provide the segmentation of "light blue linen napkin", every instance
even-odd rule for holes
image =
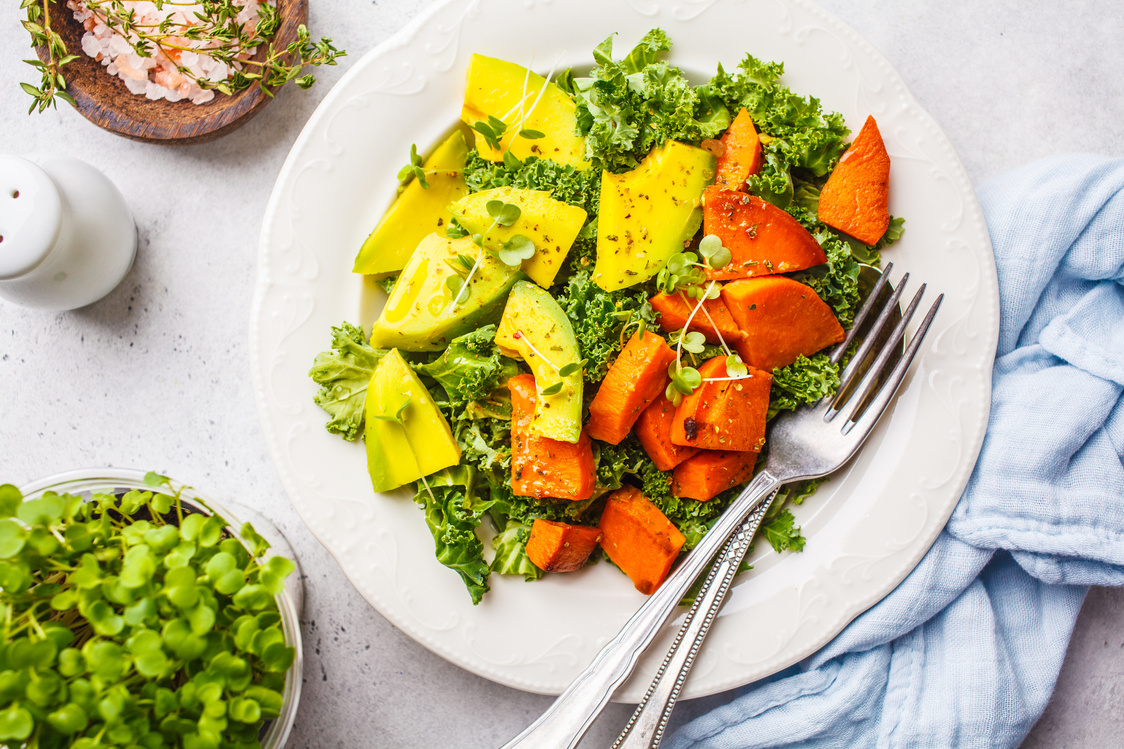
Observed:
[[[781,673],[738,690],[681,705],[673,721],[678,726],[665,744],[669,749],[785,747],[958,747],[1018,747],[1044,709],[1052,692],[1087,585],[1124,585],[1124,270],[1124,160],[1072,154],[1038,161],[981,186],[978,191],[994,246],[1000,288],[1001,325],[988,430],[975,471],[948,524],[916,569],[885,599],[860,616],[820,652]]]

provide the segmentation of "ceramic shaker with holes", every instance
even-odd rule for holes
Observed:
[[[52,310],[70,310],[93,303],[111,292],[131,269],[137,250],[137,231],[130,211],[119,189],[95,167],[76,158],[58,155],[0,156],[0,299],[24,306]]]

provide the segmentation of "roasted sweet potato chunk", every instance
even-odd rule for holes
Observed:
[[[719,343],[719,332],[728,345],[732,345],[741,338],[741,333],[721,297],[714,299],[708,299],[691,320],[690,330],[701,332],[709,343]],[[684,298],[680,293],[670,295],[659,293],[650,298],[650,303],[655,310],[660,313],[659,324],[665,331],[677,331],[685,327],[697,300]]]
[[[761,142],[753,121],[747,110],[743,107],[720,139],[724,146],[723,153],[717,159],[715,184],[731,190],[742,190],[749,176],[760,171],[763,156]]]
[[[720,269],[707,271],[707,278],[723,280],[792,272],[805,269],[826,262],[826,255],[814,238],[797,220],[783,210],[768,202],[744,192],[728,190],[713,184],[704,191],[704,233],[718,236],[732,255],[732,261]]]
[[[637,590],[645,594],[652,594],[665,578],[685,542],[685,537],[642,492],[634,487],[625,487],[610,495],[598,525],[603,533],[600,543],[605,553],[633,582]]]
[[[875,120],[869,115],[864,125],[830,175],[820,194],[818,208],[818,218],[826,224],[868,245],[875,245],[886,232],[891,217],[888,210],[889,190],[890,160]]]
[[[602,536],[602,531],[596,527],[577,525],[537,518],[533,523],[529,538],[526,545],[526,553],[531,562],[546,572],[569,572],[583,567]]]
[[[781,276],[767,276],[734,281],[723,286],[722,297],[743,334],[735,343],[741,357],[749,365],[768,372],[791,364],[801,355],[808,356],[844,339],[845,333],[829,305],[822,301],[812,288],[795,280]]]
[[[698,448],[678,445],[671,441],[671,427],[674,419],[676,408],[662,392],[641,414],[635,425],[635,433],[642,446],[655,465],[662,471],[668,471],[698,452]]]
[[[666,387],[669,381],[668,367],[675,358],[675,353],[662,337],[650,331],[634,334],[611,367],[589,407],[590,417],[586,430],[590,437],[613,444],[618,444],[628,435],[640,414]]]
[[[530,425],[533,420],[536,393],[534,376],[523,373],[508,380],[512,403],[511,435],[512,447],[511,467],[513,492],[518,496],[583,500],[592,496],[595,484],[595,466],[590,439],[583,429],[577,444],[531,434]]]
[[[756,452],[733,452],[702,450],[675,468],[672,479],[672,492],[675,496],[707,501],[722,492],[748,480],[752,475],[758,456]]]
[[[708,360],[698,369],[705,381],[692,393],[684,397],[677,408],[672,422],[670,438],[673,444],[714,450],[759,452],[764,445],[765,425],[772,377],[769,373],[750,367],[748,377],[734,380],[726,379],[711,381],[711,378],[727,378],[726,356],[718,356]]]

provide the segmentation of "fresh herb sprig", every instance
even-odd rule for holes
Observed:
[[[296,653],[285,641],[275,597],[294,568],[292,561],[278,556],[262,559],[269,545],[248,523],[239,531],[246,545],[226,533],[227,522],[219,516],[193,512],[165,477],[150,473],[144,481],[154,490],[93,495],[88,502],[75,495],[51,492],[29,500],[13,485],[0,485],[0,746],[95,748],[115,746],[254,747],[264,722],[280,716],[285,675]]]
[[[161,23],[147,24],[139,22],[134,11],[121,0],[85,0],[85,5],[101,23],[124,38],[135,53],[144,59],[160,55],[175,62],[183,52],[206,54],[230,67],[230,77],[219,81],[197,76],[185,66],[176,64],[178,72],[204,90],[212,89],[230,96],[257,83],[268,96],[291,81],[304,90],[314,84],[316,78],[303,72],[305,68],[336,64],[337,59],[347,53],[333,46],[330,37],[314,41],[305,25],[298,26],[296,39],[283,47],[276,46],[273,39],[282,21],[275,5],[264,2],[258,6],[259,20],[251,28],[235,20],[241,9],[233,0],[199,0],[203,10],[194,14],[193,24],[186,26],[173,22],[174,2]],[[51,28],[48,4],[58,0],[20,0],[25,14],[24,28],[31,34],[31,45],[47,50],[47,60],[26,60],[41,73],[40,86],[22,82],[22,89],[35,99],[29,111],[43,111],[61,99],[73,105],[75,100],[65,91],[67,83],[61,70],[79,57],[69,53],[60,35]],[[263,59],[252,59],[259,47],[266,49]]]

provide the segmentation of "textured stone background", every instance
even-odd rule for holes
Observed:
[[[551,700],[490,683],[439,659],[395,629],[363,601],[294,514],[270,464],[251,395],[247,354],[247,329],[260,222],[272,184],[293,141],[320,99],[353,61],[401,28],[426,4],[420,0],[312,0],[310,26],[315,35],[328,35],[351,54],[340,67],[319,72],[320,82],[308,92],[285,91],[246,127],[212,144],[176,149],[133,143],[99,130],[68,108],[29,117],[17,81],[33,79],[22,59],[31,55],[14,2],[0,8],[0,153],[51,151],[82,157],[102,169],[123,189],[140,229],[140,255],[126,281],[104,300],[74,313],[48,314],[0,303],[0,480],[17,484],[67,469],[107,465],[156,469],[214,493],[234,497],[272,517],[297,550],[307,578],[304,625],[306,678],[297,726],[288,745],[294,749],[338,747],[497,747],[534,718]],[[921,103],[948,133],[974,184],[1042,155],[1078,151],[1124,156],[1124,13],[1113,3],[1078,1],[821,0],[890,59]],[[1124,668],[1124,592],[1097,589],[1088,597],[1052,704],[1026,742],[1025,747],[1117,747],[1124,732],[1124,699],[1117,687]],[[598,721],[584,746],[607,746],[631,709],[616,704]]]

